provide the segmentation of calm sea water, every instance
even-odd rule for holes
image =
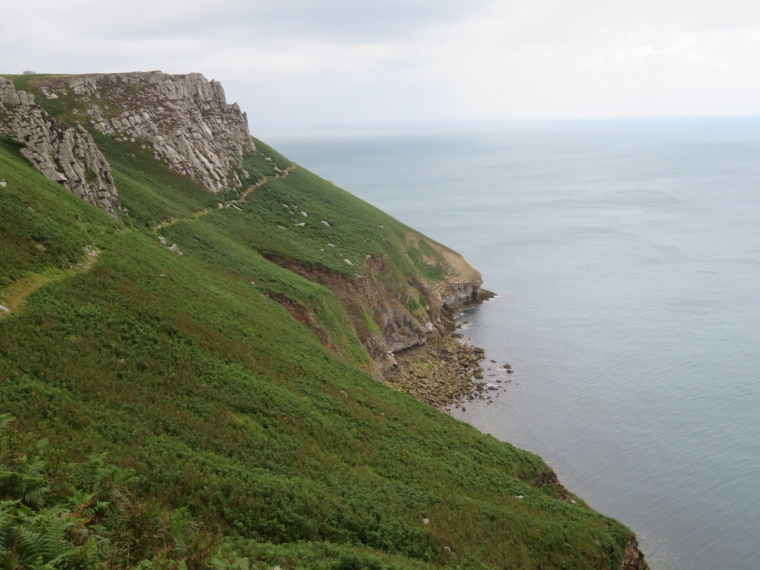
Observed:
[[[496,403],[471,405],[455,416],[495,436],[541,455],[558,473],[562,482],[596,509],[633,527],[654,569],[757,569],[760,525],[760,120],[754,119],[509,123],[487,128],[448,127],[361,133],[271,134],[265,139],[292,159],[463,254],[484,276],[486,286],[500,296],[463,315],[469,336],[495,361],[490,379],[503,381]],[[509,377],[495,367],[509,361],[517,371]]]

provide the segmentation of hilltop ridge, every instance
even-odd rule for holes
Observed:
[[[461,256],[294,163],[249,134],[246,115],[226,101],[222,86],[201,76],[138,72],[122,74],[4,76],[0,81],[0,302],[0,410],[0,453],[0,554],[17,566],[46,564],[80,568],[511,568],[646,568],[634,537],[627,527],[594,511],[565,489],[542,459],[498,441],[384,384],[382,375],[395,367],[394,354],[447,332],[446,306],[479,296],[482,278]]]

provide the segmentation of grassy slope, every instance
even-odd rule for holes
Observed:
[[[343,257],[360,262],[366,254],[392,255],[398,272],[410,268],[408,258],[398,252],[407,245],[408,228],[300,169],[255,190],[241,211],[222,209],[195,220],[190,213],[208,207],[208,196],[191,188],[179,198],[187,183],[129,148],[104,145],[126,207],[126,228],[33,171],[12,149],[0,145],[0,176],[10,183],[0,190],[0,273],[6,285],[26,276],[69,267],[88,245],[103,250],[93,268],[50,283],[31,294],[19,312],[0,318],[0,407],[16,416],[18,430],[40,434],[76,461],[107,450],[111,462],[135,470],[139,477],[134,494],[172,509],[186,506],[207,531],[222,533],[242,556],[298,567],[362,567],[360,557],[374,556],[386,567],[447,564],[460,567],[577,568],[620,566],[628,529],[582,506],[560,501],[553,485],[541,490],[529,485],[545,467],[539,458],[505,444],[382,385],[356,367],[368,360],[331,292],[267,261],[258,252],[271,252],[341,272],[353,271]],[[160,245],[150,226],[170,218],[186,218],[160,232],[184,252],[182,256]],[[311,331],[283,306],[283,297],[312,315]],[[282,202],[308,212],[309,217],[287,214]],[[259,157],[260,175],[272,166]],[[310,224],[302,228],[292,225],[299,216]],[[334,253],[323,247],[329,240],[337,246]]]

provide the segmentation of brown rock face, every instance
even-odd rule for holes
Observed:
[[[648,570],[649,566],[644,559],[644,554],[639,550],[636,536],[632,534],[629,541],[624,554],[623,570]]]
[[[445,306],[456,302],[460,299],[469,299],[480,290],[481,276],[461,256],[447,249],[446,254],[446,272],[448,278],[432,286],[418,276],[408,275],[403,283],[387,280],[390,272],[387,260],[382,255],[366,259],[362,274],[350,277],[313,267],[307,267],[270,255],[268,259],[332,290],[345,309],[353,327],[365,348],[376,364],[375,374],[384,376],[396,369],[395,354],[410,348],[424,345],[429,338],[439,337],[454,328]],[[450,280],[462,285],[455,288],[468,292],[462,297],[450,296],[447,304],[438,291],[448,291]],[[423,306],[412,312],[403,300],[416,296],[425,301]],[[375,325],[366,326],[370,319]]]
[[[41,173],[51,180],[60,183],[74,193],[116,217],[119,206],[117,193],[109,165],[87,131],[80,127],[70,127],[56,120],[34,103],[34,96],[23,91],[16,91],[12,82],[0,77],[0,133],[8,135],[25,144],[21,152]]]

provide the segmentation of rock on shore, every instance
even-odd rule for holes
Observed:
[[[421,401],[438,408],[446,408],[453,405],[457,406],[465,401],[478,398],[485,399],[488,387],[487,383],[482,381],[483,369],[480,364],[484,357],[484,349],[465,344],[450,336],[429,340],[425,345],[400,352],[395,355],[398,366],[386,379],[387,383]]]

